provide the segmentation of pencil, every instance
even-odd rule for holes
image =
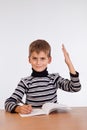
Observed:
[[[22,101],[23,100],[18,99],[17,100],[18,103],[22,103],[23,105],[27,104]]]

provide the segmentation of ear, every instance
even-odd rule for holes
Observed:
[[[31,63],[30,58],[28,55],[28,62]]]
[[[48,64],[50,64],[52,60],[52,59],[51,55],[48,60]]]

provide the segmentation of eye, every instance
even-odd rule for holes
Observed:
[[[37,60],[37,58],[36,57],[32,57],[33,60]]]
[[[43,58],[42,56],[41,60],[45,60],[44,56]]]

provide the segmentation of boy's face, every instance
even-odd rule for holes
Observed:
[[[40,72],[46,69],[47,65],[51,62],[51,57],[48,57],[46,53],[42,51],[39,52],[41,53],[36,53],[35,51],[33,52],[32,53],[30,57],[29,56],[29,61],[32,66],[32,67],[35,71]]]

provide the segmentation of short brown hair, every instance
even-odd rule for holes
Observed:
[[[42,51],[46,53],[47,53],[48,57],[52,56],[51,55],[51,48],[48,42],[44,40],[39,39],[34,41],[30,44],[29,49],[29,58],[31,56],[32,52],[36,51],[34,52],[39,53],[41,52],[39,51]]]

